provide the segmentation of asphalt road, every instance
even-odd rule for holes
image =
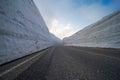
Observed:
[[[62,46],[64,47],[54,47],[54,49],[52,52],[52,53],[48,50],[45,55],[34,63],[27,69],[16,78],[16,80],[120,80],[120,49],[115,49],[107,48],[109,49],[101,48],[97,48],[73,47],[68,47]]]

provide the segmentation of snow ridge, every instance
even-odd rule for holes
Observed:
[[[118,11],[116,12],[104,17],[100,20],[95,23],[88,26],[81,30],[69,37],[63,39],[65,44],[65,45],[78,46],[96,47],[100,47],[115,48],[120,48],[120,11]]]
[[[32,53],[46,48],[55,45],[62,44],[62,41],[50,33],[43,19],[33,1],[34,0],[1,0],[0,3],[0,64],[2,64],[21,57]]]

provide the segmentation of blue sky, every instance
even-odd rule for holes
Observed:
[[[58,37],[62,39],[62,38],[67,37],[82,29],[87,26],[97,21],[103,17],[118,10],[120,10],[120,0],[34,0],[36,5],[38,8],[46,23],[51,33],[55,34]]]

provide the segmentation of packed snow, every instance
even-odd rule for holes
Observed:
[[[0,64],[2,64],[21,57],[46,48],[52,46],[62,44],[62,41],[52,34],[49,31],[45,23],[33,1],[34,0],[13,0],[15,1],[9,0],[1,0],[0,3]]]
[[[81,30],[69,37],[64,38],[63,40],[65,45],[74,46],[80,46],[95,47],[99,47],[114,48],[120,48],[120,11],[118,11],[116,12],[111,14],[103,18],[97,22],[88,26],[85,28]]]

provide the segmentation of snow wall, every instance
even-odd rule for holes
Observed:
[[[46,48],[51,46],[56,45],[62,44],[62,41],[53,35],[54,34],[49,33],[48,29],[41,16],[38,10],[33,1],[34,0],[0,0],[0,64],[2,64],[21,57]]]
[[[118,11],[114,13],[104,17],[102,19],[95,23],[90,25],[74,34],[72,36],[64,38],[63,41],[66,44],[64,45],[73,46],[80,46],[95,47],[100,47],[115,48],[120,48],[120,11]]]

